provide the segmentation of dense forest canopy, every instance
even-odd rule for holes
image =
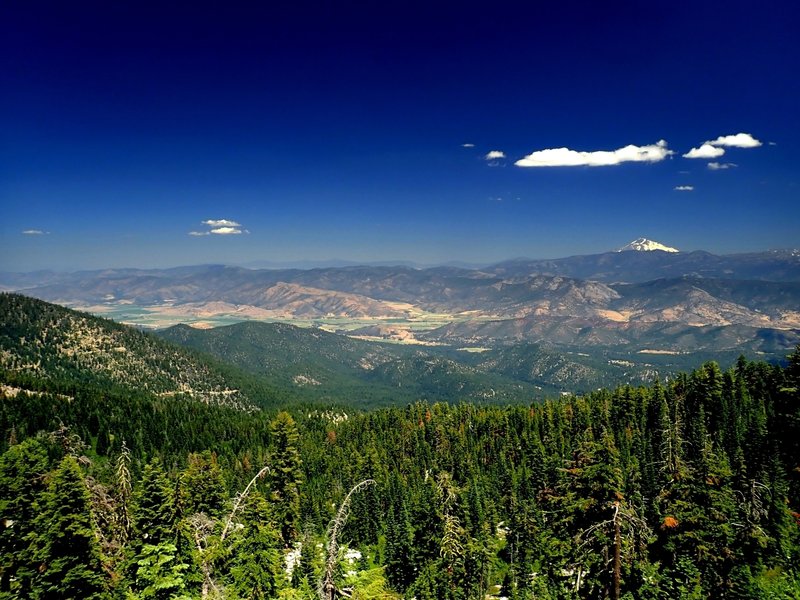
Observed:
[[[690,373],[641,387],[625,386],[538,402],[507,405],[419,401],[369,411],[288,395],[236,367],[123,326],[21,296],[1,294],[4,317],[0,331],[0,598],[414,598],[421,599],[546,598],[800,598],[800,347],[781,365],[739,359],[729,370],[709,361]]]
[[[5,385],[1,399],[0,593],[1,597],[253,598],[313,598],[326,571],[328,527],[352,486],[369,479],[375,482],[351,495],[329,593],[362,598],[483,598],[487,593],[512,598],[798,598],[800,545],[800,351],[793,352],[786,368],[742,359],[728,372],[711,362],[666,384],[618,388],[526,406],[505,407],[419,403],[367,412],[297,406],[289,410],[247,412],[181,398],[155,398],[145,393],[74,387],[67,395],[57,381],[42,381],[36,390]]]

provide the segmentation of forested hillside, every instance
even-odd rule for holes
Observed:
[[[250,413],[179,398],[159,398],[117,390],[104,395],[75,389],[70,399],[49,390],[46,381],[35,391],[3,392],[1,405],[0,510],[0,597],[183,598],[313,598],[327,574],[326,597],[448,599],[499,596],[517,598],[800,598],[800,393],[800,349],[785,368],[742,360],[728,372],[711,362],[666,384],[609,390],[527,406],[503,407],[419,403],[367,412],[306,408]],[[349,516],[343,528],[327,529],[352,487],[366,480],[349,498]],[[333,532],[340,551],[329,561],[325,555]]]
[[[123,325],[20,295],[0,293],[0,365],[5,382],[27,388],[39,387],[47,380],[49,389],[57,388],[66,394],[92,386],[100,390],[125,390],[131,393],[146,393],[165,398],[184,397],[207,403],[253,409],[255,405],[266,405],[275,401],[274,391],[263,382],[233,367],[162,341],[151,335]]]
[[[540,390],[523,378],[510,377],[468,364],[466,353],[438,352],[436,347],[408,346],[355,339],[314,328],[301,328],[283,323],[242,322],[232,325],[205,330],[179,325],[156,333],[162,339],[203,352],[265,379],[275,388],[309,401],[323,400],[361,408],[404,404],[419,399],[435,401],[477,401],[501,404],[524,401],[541,396]],[[578,384],[585,384],[585,378],[581,378]]]

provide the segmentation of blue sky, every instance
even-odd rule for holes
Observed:
[[[516,256],[551,257],[606,251],[642,235],[682,249],[724,253],[800,246],[800,194],[798,190],[800,78],[800,7],[787,0],[778,2],[570,2],[559,8],[543,3],[288,3],[116,2],[13,2],[0,7],[0,270],[65,269],[341,259],[367,262],[391,260],[486,263]],[[684,158],[693,149],[705,158]]]

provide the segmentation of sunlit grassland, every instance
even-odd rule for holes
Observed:
[[[199,310],[195,307],[185,308],[179,305],[164,305],[142,306],[133,304],[108,303],[99,305],[71,307],[129,325],[150,330],[163,329],[179,324],[184,324],[200,328],[211,328],[229,325],[245,321],[255,321],[277,323],[286,323],[303,328],[318,328],[326,331],[346,333],[369,327],[379,326],[412,333],[408,339],[396,339],[365,335],[358,337],[396,343],[418,343],[412,334],[425,332],[449,324],[467,321],[490,320],[497,317],[480,314],[473,311],[455,314],[429,312],[416,308],[409,312],[409,317],[351,317],[347,316],[299,317],[274,311],[260,310],[256,311],[214,312]]]

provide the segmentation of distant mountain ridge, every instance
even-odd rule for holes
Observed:
[[[782,250],[740,254],[718,255],[699,250],[690,252],[641,251],[611,252],[588,255],[580,255],[557,259],[516,259],[499,263],[484,270],[507,276],[519,276],[532,273],[564,276],[610,283],[638,283],[658,279],[688,276],[765,281],[800,282],[800,252],[793,250]]]
[[[404,266],[354,266],[308,269],[256,270],[217,265],[148,270],[123,269],[69,274],[44,273],[17,277],[26,294],[54,302],[103,312],[108,307],[136,307],[196,320],[204,315],[226,314],[228,322],[247,319],[315,322],[328,319],[355,319],[362,335],[386,337],[393,322],[398,338],[409,342],[413,337],[436,343],[509,343],[523,341],[576,349],[586,345],[625,344],[632,350],[690,351],[695,341],[708,351],[727,351],[739,346],[757,351],[779,352],[796,341],[800,330],[800,251],[779,251],[721,256],[703,252],[672,252],[660,249],[666,246],[642,238],[628,245],[640,249],[546,260],[515,259],[477,270],[451,266],[420,269]],[[420,329],[419,320],[433,315],[429,325]],[[0,275],[0,284],[13,285],[15,280]]]
[[[47,390],[73,394],[132,394],[168,402],[172,399],[189,400],[247,411],[293,401],[330,403],[363,408],[401,404],[424,398],[430,401],[500,403],[527,402],[561,390],[586,391],[608,382],[642,382],[652,377],[649,369],[623,369],[597,361],[571,359],[531,346],[518,349],[514,354],[490,352],[477,356],[442,347],[428,349],[367,342],[327,332],[279,323],[246,322],[210,330],[198,330],[182,325],[160,332],[158,336],[42,301],[14,294],[0,294],[0,388],[9,395],[19,390]],[[521,356],[525,356],[525,366],[518,365]]]

